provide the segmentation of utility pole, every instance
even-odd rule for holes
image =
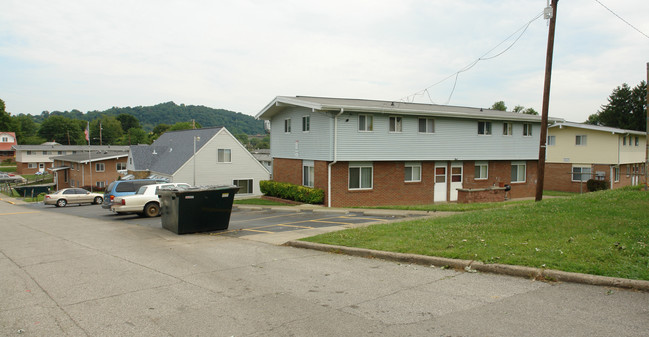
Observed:
[[[552,0],[552,16],[550,17],[548,38],[547,47],[546,62],[544,88],[543,98],[542,115],[540,138],[539,156],[537,170],[537,175],[538,175],[535,201],[542,201],[544,178],[544,171],[546,152],[546,143],[548,123],[549,100],[553,54],[554,40],[558,0]]]
[[[647,95],[646,100],[647,98],[646,105],[646,136],[645,140],[646,144],[646,153],[644,170],[645,172],[645,185],[644,190],[648,192],[649,186],[649,61],[647,64]]]

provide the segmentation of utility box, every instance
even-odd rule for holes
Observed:
[[[234,197],[239,188],[236,186],[207,186],[209,187],[192,188],[180,190],[163,190],[159,191],[159,196],[161,208],[161,220],[163,228],[178,234],[184,234],[228,229]]]

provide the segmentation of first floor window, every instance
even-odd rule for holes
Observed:
[[[585,167],[573,166],[572,171],[572,181],[577,181],[585,182],[589,180],[592,172],[591,171],[591,167]]]
[[[523,126],[523,136],[532,136],[532,124],[526,123],[524,123]]]
[[[490,135],[492,134],[491,129],[491,122],[480,121],[479,123],[478,121],[478,134],[481,135]]]
[[[620,171],[619,167],[614,167],[614,180],[615,182],[619,182],[620,178]]]
[[[511,167],[511,182],[514,183],[518,183],[525,182],[526,180],[526,163],[524,162],[512,162]]]
[[[303,185],[309,187],[314,187],[314,165],[313,161],[303,161]]]
[[[104,188],[105,186],[105,182],[103,181],[97,181],[96,183],[96,187],[100,188]]]
[[[405,165],[405,182],[417,182],[421,181],[421,163],[417,162],[406,162]]]
[[[475,179],[478,180],[484,180],[488,178],[488,162],[476,162],[475,165]]]
[[[576,135],[575,141],[575,145],[581,146],[585,146],[586,144],[587,136],[585,135]]]
[[[240,188],[239,189],[238,193],[241,194],[252,194],[253,192],[253,179],[241,179],[239,180],[233,180],[233,185],[234,185]]]
[[[373,116],[369,115],[359,115],[359,120],[358,118],[359,123],[358,128],[359,131],[373,131]]]
[[[28,168],[31,169],[37,168],[37,167],[36,163],[28,163]]]
[[[418,121],[418,125],[419,133],[434,133],[435,131],[435,120],[431,118],[419,118]]]
[[[231,149],[218,149],[218,153],[217,162],[222,163],[230,163],[231,161]]]
[[[95,171],[98,172],[104,172],[105,170],[105,164],[103,163],[96,163],[95,166]]]
[[[402,117],[394,116],[390,117],[389,118],[389,131],[397,133],[402,132]]]
[[[373,183],[373,168],[372,163],[350,163],[349,170],[349,189],[372,189]]]

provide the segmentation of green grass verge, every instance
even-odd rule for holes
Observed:
[[[570,197],[575,196],[581,194],[579,193],[572,192],[554,191],[544,190],[543,192],[543,196],[549,196],[566,197]],[[589,192],[584,192],[587,193]]]
[[[359,207],[357,208],[374,209],[386,209],[405,210],[432,211],[462,212],[491,209],[500,209],[533,203],[533,200],[524,200],[522,201],[494,202],[492,203],[474,203],[468,204],[448,203],[417,205],[401,205],[385,206],[363,207]]]
[[[0,172],[12,173],[16,172],[17,166],[0,166]]]
[[[293,205],[275,201],[258,198],[252,198],[250,199],[246,199],[234,200],[234,204],[251,205],[259,205],[278,206],[293,206]]]
[[[443,218],[413,220],[399,223],[383,224],[335,232],[304,239],[306,241],[387,251],[481,261],[485,263],[497,263],[538,267],[590,274],[633,279],[649,280],[649,194],[636,187],[618,190],[594,192],[567,198],[547,199],[538,203],[528,203],[513,207],[471,212]]]

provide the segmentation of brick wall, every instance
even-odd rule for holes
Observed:
[[[105,187],[113,181],[117,180],[121,176],[117,171],[116,164],[119,162],[126,163],[126,158],[103,160],[105,170],[102,172],[97,172],[95,169],[95,164],[98,163],[93,161],[91,165],[68,162],[63,163],[64,167],[69,165],[70,169],[64,170],[68,172],[68,179],[66,183],[65,178],[65,174],[63,170],[58,171],[58,189],[60,189],[72,186],[72,181],[74,181],[74,187],[80,187],[91,186],[96,187],[98,182],[103,182]],[[92,169],[92,180],[90,170],[90,169]]]
[[[538,176],[537,161],[526,161],[526,179],[524,183],[511,183],[511,161],[490,161],[488,164],[488,179],[475,180],[475,161],[464,161],[464,176],[463,187],[468,189],[485,188],[492,186],[498,186],[511,185],[511,191],[507,192],[507,199],[517,198],[534,197],[536,193],[536,184]]]
[[[496,202],[500,202],[505,201],[506,192],[502,189],[487,190],[475,191],[471,191],[463,189],[458,191],[458,203],[473,203]]]

